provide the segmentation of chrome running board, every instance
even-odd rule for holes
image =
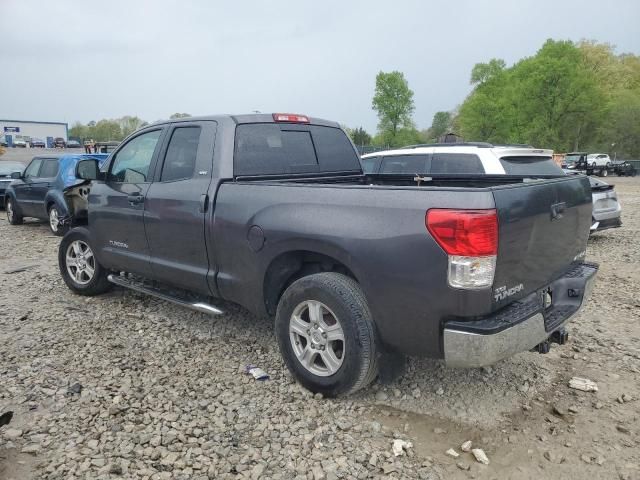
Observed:
[[[142,282],[129,279],[119,275],[109,274],[107,280],[116,285],[136,291],[150,295],[155,297],[190,309],[209,314],[216,315],[225,314],[222,310],[212,305],[205,302],[190,299],[176,295],[153,286],[148,285]]]

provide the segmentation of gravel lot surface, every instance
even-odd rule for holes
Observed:
[[[11,424],[0,429],[0,480],[119,478],[150,479],[278,478],[283,479],[390,478],[639,479],[640,471],[640,179],[611,178],[623,205],[623,228],[597,234],[589,241],[588,258],[602,265],[590,304],[572,321],[570,344],[554,347],[548,355],[525,353],[487,369],[449,370],[439,362],[421,359],[410,360],[407,374],[390,385],[376,385],[353,396],[335,400],[314,397],[294,383],[282,365],[270,320],[256,318],[238,307],[224,304],[227,314],[213,318],[123,289],[92,299],[71,294],[57,272],[57,238],[50,236],[45,223],[31,222],[12,228],[2,215],[0,227],[0,410],[16,413]],[[585,377],[598,383],[598,392],[583,392],[567,387],[572,376]],[[460,447],[467,439],[487,454],[490,464],[485,466]],[[247,364],[258,365],[271,375],[268,381],[258,382],[243,372]],[[398,457],[391,451],[395,439],[410,442]],[[444,453],[453,448],[460,455],[457,459]]]

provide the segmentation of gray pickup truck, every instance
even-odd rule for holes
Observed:
[[[114,285],[134,289],[204,312],[221,315],[220,299],[240,304],[257,315],[275,316],[275,332],[285,363],[297,380],[310,390],[332,396],[352,392],[369,384],[390,360],[418,354],[443,359],[450,366],[471,367],[486,365],[531,348],[546,353],[551,342],[566,342],[565,324],[587,300],[598,266],[584,261],[591,220],[591,189],[586,176],[433,174],[429,176],[364,174],[355,148],[338,123],[291,114],[196,117],[157,123],[133,133],[111,155],[100,170],[95,160],[80,161],[75,175],[91,183],[87,201],[87,224],[68,231],[59,247],[59,270],[69,288],[81,295],[98,295]]]

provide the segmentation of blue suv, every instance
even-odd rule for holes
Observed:
[[[88,188],[84,190],[75,188],[88,182],[76,178],[76,165],[80,160],[89,159],[95,159],[102,164],[106,159],[108,154],[93,154],[89,155],[75,154],[66,154],[62,155],[35,156],[22,173],[16,172],[11,175],[14,180],[7,188],[5,195],[5,206],[9,224],[16,225],[22,224],[24,217],[31,217],[48,220],[51,231],[54,235],[61,236],[79,219],[73,215],[76,210],[86,213],[86,209],[75,208],[79,203],[86,204],[86,196]]]

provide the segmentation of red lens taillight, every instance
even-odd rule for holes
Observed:
[[[453,255],[475,257],[496,255],[498,244],[498,227],[497,214],[496,209],[476,210],[431,209],[427,211],[425,223],[428,230],[437,242],[448,255]]]
[[[310,123],[309,117],[305,115],[294,114],[280,113],[274,113],[273,118],[275,122],[301,123]]]

